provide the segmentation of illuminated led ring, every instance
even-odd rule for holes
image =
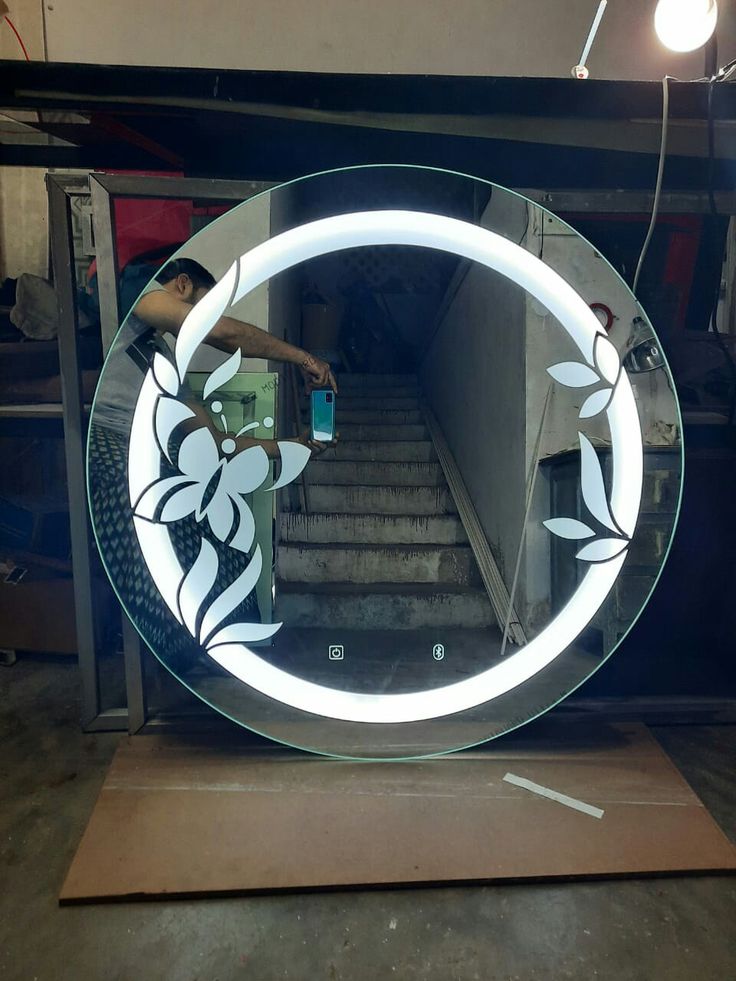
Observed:
[[[369,211],[326,218],[286,231],[247,252],[194,309],[197,325],[177,342],[177,362],[181,376],[222,310],[277,274],[314,257],[361,246],[392,245],[423,247],[449,252],[496,270],[530,293],[558,319],[589,366],[594,364],[594,342],[603,332],[600,321],[574,289],[550,267],[518,245],[489,230],[453,218],[413,211]],[[232,643],[210,648],[207,653],[232,675],[250,687],[282,703],[317,716],[360,723],[404,723],[441,717],[468,710],[515,689],[554,661],[578,637],[606,599],[625,561],[626,550],[606,562],[591,564],[569,602],[538,636],[499,664],[471,678],[427,691],[376,695],[338,690],[301,679],[271,664],[242,644]],[[620,531],[630,540],[638,518],[643,478],[642,436],[632,388],[623,370],[606,409],[611,438],[612,474],[610,505]],[[144,487],[161,477],[161,456],[152,425],[158,391],[150,370],[136,404],[131,437],[138,483]],[[172,610],[177,608],[174,592],[182,576],[166,526],[136,520],[136,530],[147,566],[164,600]]]

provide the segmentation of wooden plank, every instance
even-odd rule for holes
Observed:
[[[589,727],[545,722],[487,748],[440,759],[393,764],[322,760],[290,752],[249,754],[236,732],[224,743],[201,737],[137,736],[120,745],[61,893],[62,903],[117,899],[232,894],[254,891],[397,884],[610,876],[736,870],[736,851],[645,727],[627,724]],[[503,781],[509,772],[605,810],[600,820]]]

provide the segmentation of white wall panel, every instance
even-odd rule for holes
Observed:
[[[222,0],[206,3],[196,0],[126,0],[125,4],[98,0],[46,0],[45,11],[49,60],[106,64],[159,65],[240,69],[346,72],[377,72],[527,76],[567,76],[577,61],[597,6],[597,0],[330,0]],[[660,78],[666,72],[686,79],[703,74],[703,53],[683,57],[666,53],[654,36],[652,21],[655,0],[618,0],[608,5],[589,63],[592,77],[630,79]],[[736,5],[723,3],[719,31],[722,62],[736,57]]]

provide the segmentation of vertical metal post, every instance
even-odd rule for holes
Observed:
[[[91,174],[89,179],[97,264],[97,275],[103,355],[107,354],[120,325],[120,311],[118,287],[118,274],[119,276],[114,200],[106,188]]]
[[[103,355],[107,355],[120,326],[120,309],[118,285],[119,271],[114,199],[106,188],[90,174],[90,188],[97,263],[97,276]],[[145,697],[142,659],[143,655],[141,639],[130,623],[125,611],[121,609],[123,654],[124,659],[128,710],[128,730],[132,734],[140,730],[147,720],[147,709]]]
[[[85,437],[84,408],[79,364],[77,327],[78,319],[70,202],[65,188],[50,174],[47,178],[52,260],[59,318],[58,334],[66,465],[72,552],[73,580],[78,651],[82,688],[82,723],[85,727],[98,716],[100,709],[99,682],[96,663],[96,627],[90,557],[91,543],[85,484]]]
[[[96,257],[103,351],[106,355],[120,326],[120,306],[118,286],[119,273],[114,205],[116,199],[122,197],[161,198],[174,200],[198,197],[208,200],[226,200],[241,201],[272,186],[268,183],[176,178],[158,178],[130,175],[92,174],[89,178]],[[85,718],[88,728],[102,731],[122,729],[127,720],[130,733],[139,731],[148,721],[143,660],[143,643],[126,615],[122,612],[122,630],[128,709],[114,708],[99,712],[99,692],[94,643],[80,646],[80,662],[85,672]],[[85,505],[84,485],[83,446],[82,451],[81,488],[82,500]],[[86,695],[93,681],[96,699],[93,703]],[[68,204],[60,211],[68,222]],[[89,576],[88,561],[80,577]],[[83,661],[82,646],[90,650]],[[77,578],[77,567],[75,563],[75,586]]]
[[[125,612],[121,609],[122,627],[122,635],[124,659],[127,703],[128,707],[128,730],[131,735],[140,731],[146,723],[148,716],[148,709],[145,691],[145,683],[143,663],[143,649],[141,639]]]

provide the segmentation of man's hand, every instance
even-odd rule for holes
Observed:
[[[286,342],[253,325],[227,317],[220,317],[204,341],[228,353],[239,349],[244,356],[293,363],[298,367],[303,377],[307,394],[316,388],[330,388],[337,394],[337,384],[329,364],[305,351]],[[146,294],[138,300],[133,312],[149,326],[162,333],[169,332],[177,336],[184,321],[192,309],[192,305],[180,299],[167,289],[163,288]]]
[[[327,449],[336,446],[339,434],[336,434],[336,438],[330,442],[323,442],[317,441],[311,438],[311,430],[305,429],[295,441],[300,443],[305,446],[311,451],[313,456],[319,455]]]
[[[337,394],[337,387],[336,380],[329,364],[304,351],[304,356],[299,362],[299,368],[302,374],[307,395],[315,389],[331,388]]]

